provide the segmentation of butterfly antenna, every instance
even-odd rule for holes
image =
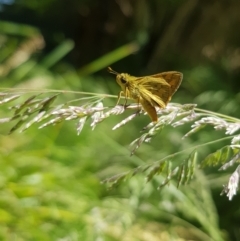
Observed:
[[[108,72],[115,75],[118,75],[119,73],[111,69],[113,68],[109,67],[108,68]]]

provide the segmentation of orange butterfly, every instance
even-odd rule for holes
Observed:
[[[183,74],[179,72],[175,71],[164,72],[157,74],[149,76],[139,77],[132,76],[126,73],[118,73],[109,67],[108,68],[109,72],[116,75],[116,81],[120,86],[122,90],[120,92],[118,96],[117,105],[119,101],[122,94],[126,97],[125,106],[128,98],[130,98],[141,104],[143,108],[148,114],[153,122],[157,122],[158,120],[157,112],[155,107],[165,108],[168,103],[173,95],[177,90],[182,82]]]

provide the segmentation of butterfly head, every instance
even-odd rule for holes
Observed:
[[[115,75],[116,75],[116,82],[120,85],[123,90],[124,90],[127,83],[130,75],[126,73],[119,73],[113,70],[109,67],[108,68],[109,73],[111,73]]]

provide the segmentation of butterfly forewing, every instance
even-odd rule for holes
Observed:
[[[147,95],[152,99],[153,99],[155,103],[154,106],[159,106],[157,107],[165,108],[166,104],[169,102],[170,98],[172,92],[170,84],[165,81],[165,79],[159,76],[160,77],[151,76],[147,76],[138,81],[138,83],[141,89],[146,91],[141,91],[141,95],[142,93],[144,95],[143,98],[147,98],[145,96]],[[157,102],[156,100],[157,98]]]
[[[141,99],[145,100],[150,104],[153,106],[157,106],[161,108],[165,108],[166,107],[166,103],[164,99],[159,96],[160,91],[159,91],[155,93],[155,91],[151,91],[146,88],[144,90],[140,92],[140,95]]]
[[[171,96],[176,92],[180,85],[182,81],[183,75],[182,73],[175,71],[171,71],[167,72],[164,72],[154,75],[151,76],[157,78],[162,78],[170,85],[171,89]]]

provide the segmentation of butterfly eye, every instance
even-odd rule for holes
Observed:
[[[128,82],[122,77],[121,76],[120,80],[122,84],[126,84]]]

